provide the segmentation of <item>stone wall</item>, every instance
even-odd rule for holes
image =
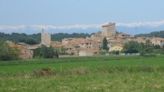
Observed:
[[[102,28],[102,36],[105,37],[112,37],[116,35],[116,28],[115,23],[108,23],[110,24],[103,25]]]

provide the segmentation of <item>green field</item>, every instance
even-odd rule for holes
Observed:
[[[22,61],[0,61],[0,92],[164,92],[164,56],[149,57],[131,56],[118,56],[102,57],[77,57],[71,58],[49,59],[37,59]]]

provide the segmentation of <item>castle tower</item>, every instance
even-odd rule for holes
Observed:
[[[41,34],[41,44],[47,47],[50,47],[51,43],[51,35],[43,30],[45,29],[43,27]]]
[[[115,36],[116,34],[116,28],[115,23],[109,23],[107,24],[102,26],[102,36],[104,37],[108,37],[106,38],[110,37],[108,38]]]

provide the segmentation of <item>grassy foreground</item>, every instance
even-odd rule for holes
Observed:
[[[120,57],[114,56],[116,57],[81,57],[71,58],[49,59],[38,59],[23,61],[10,61],[6,62],[0,61],[0,92],[164,92],[164,56],[148,57],[131,56],[127,57]]]

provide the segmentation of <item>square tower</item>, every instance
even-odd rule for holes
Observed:
[[[51,43],[51,35],[48,33],[43,30],[45,29],[42,29],[41,38],[41,44],[47,47],[50,47]]]
[[[108,37],[106,38],[110,37],[108,38],[115,36],[116,34],[116,27],[115,23],[109,23],[102,26],[102,36],[104,37]]]

